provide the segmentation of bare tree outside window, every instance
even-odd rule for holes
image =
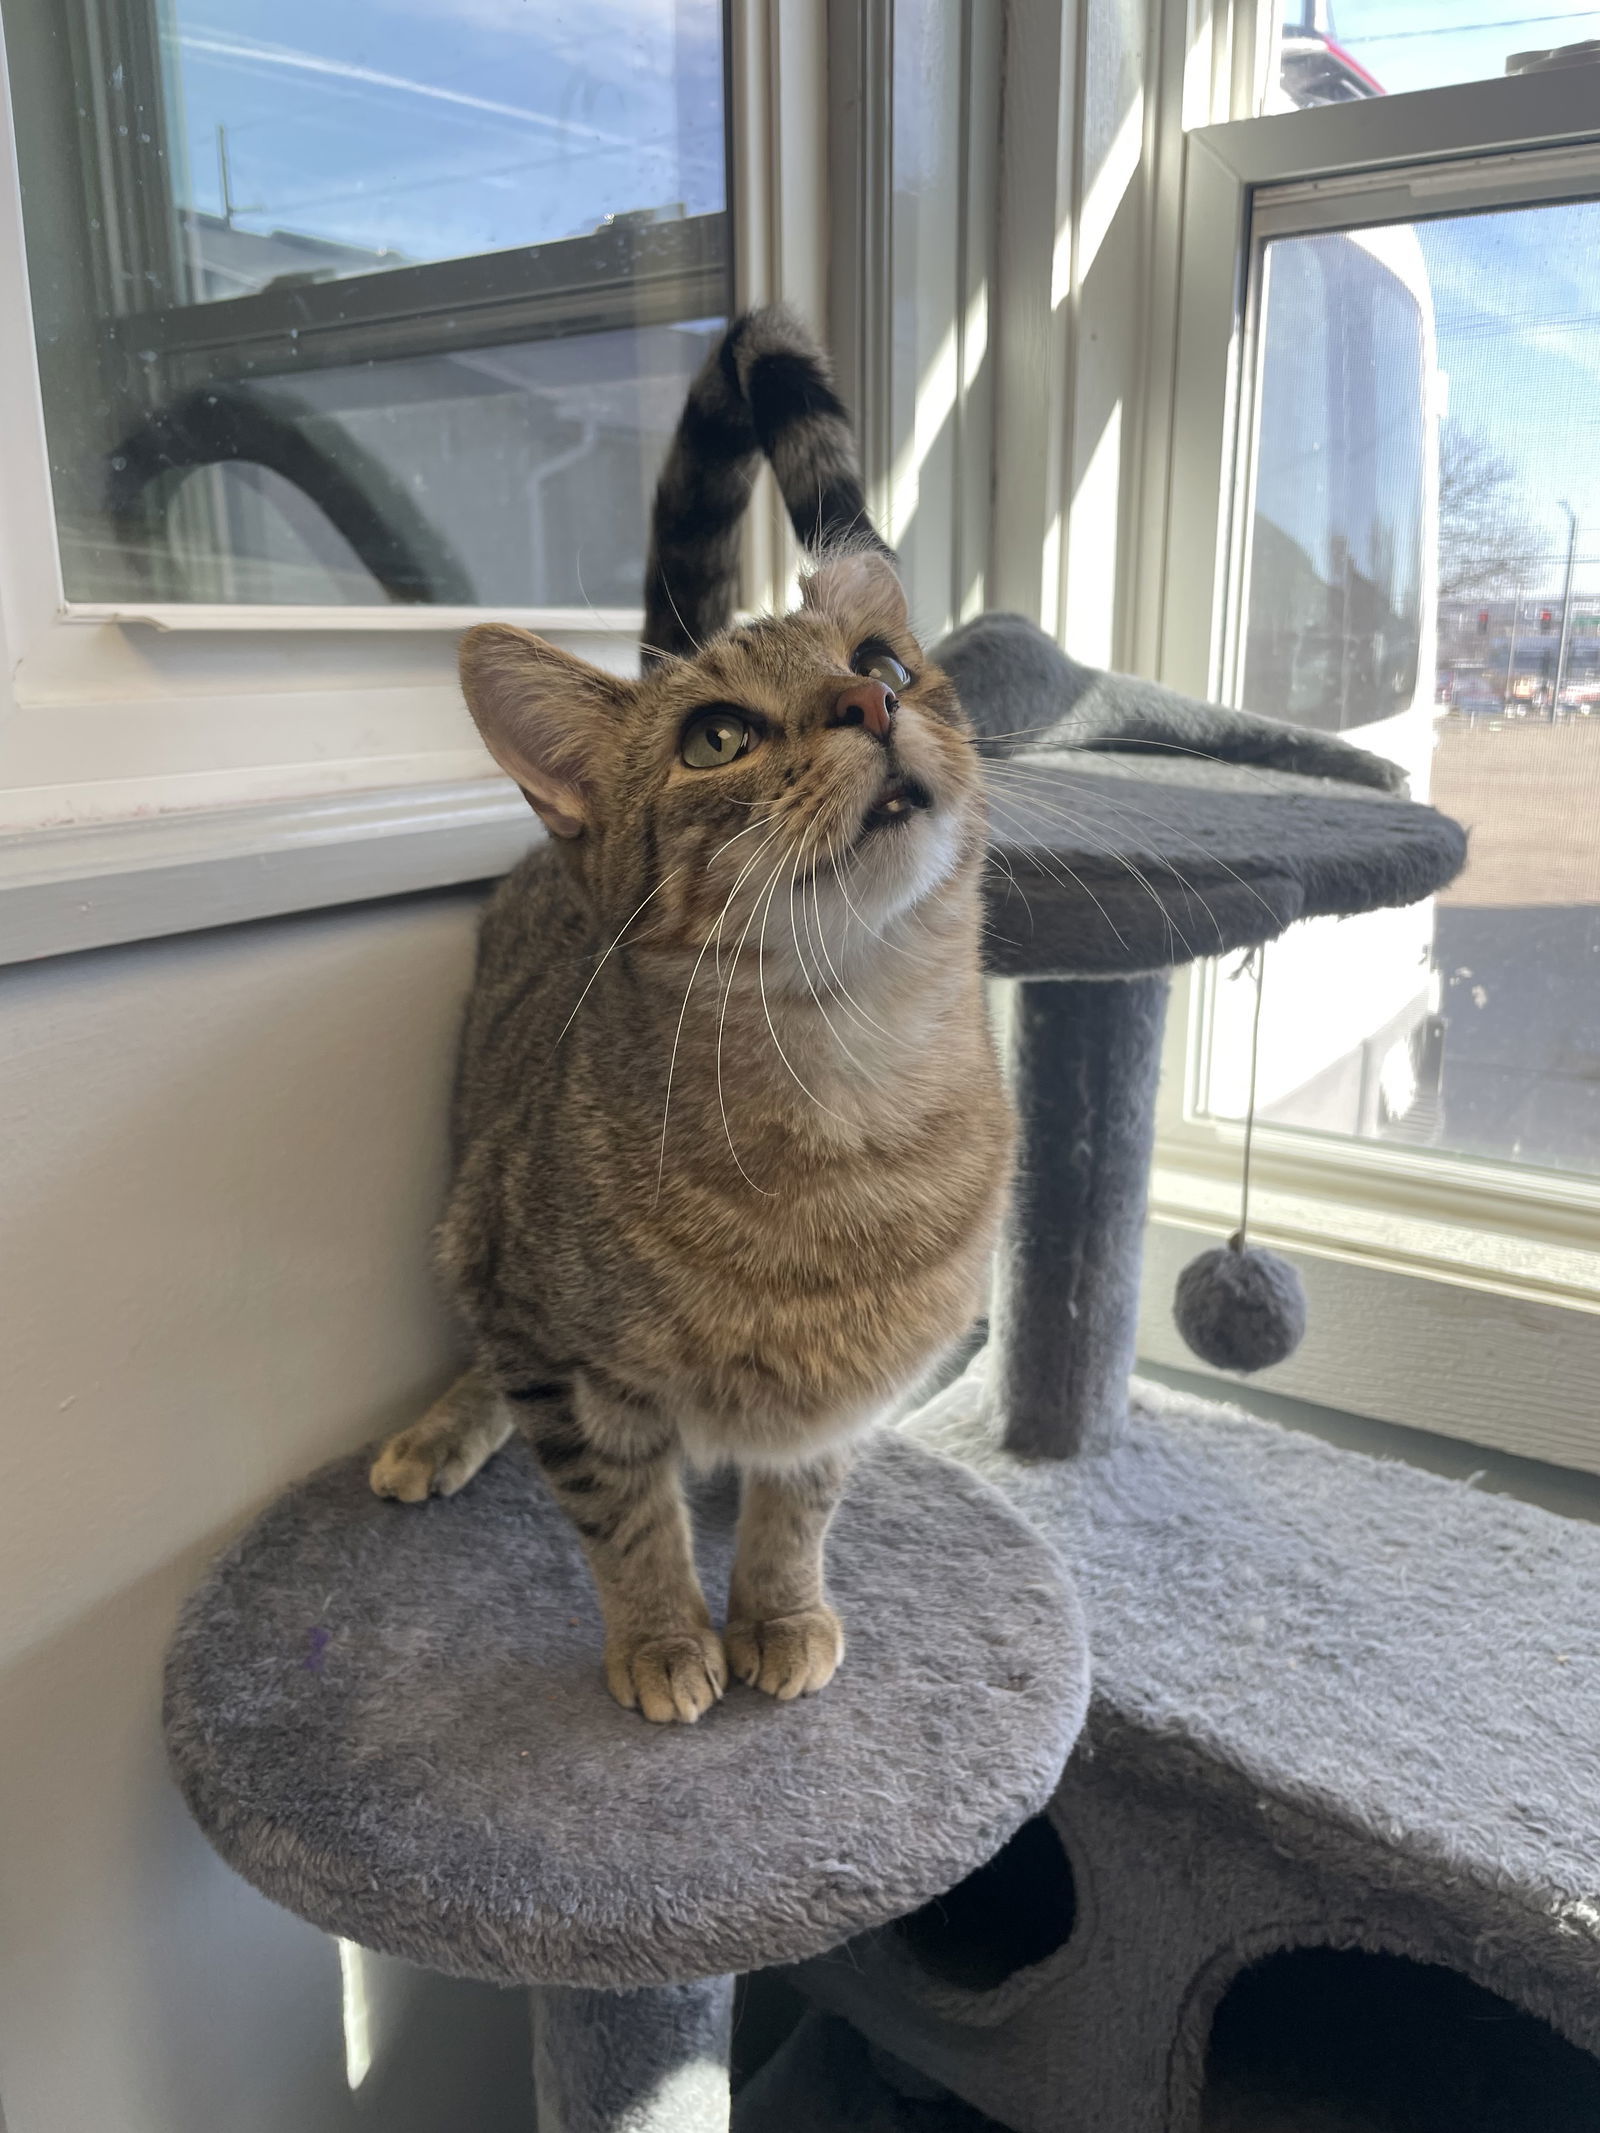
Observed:
[[[1548,550],[1518,483],[1517,470],[1479,434],[1451,420],[1441,426],[1439,445],[1439,598],[1443,602],[1503,595],[1532,580],[1547,563]]]

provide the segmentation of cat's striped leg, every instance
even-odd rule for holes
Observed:
[[[735,1561],[730,1588],[726,1644],[731,1668],[739,1679],[784,1701],[820,1689],[831,1679],[843,1655],[843,1629],[825,1597],[824,1554],[826,1530],[849,1475],[851,1453],[839,1449],[801,1466],[749,1470],[745,1473]]]
[[[420,1421],[387,1440],[368,1473],[374,1493],[406,1502],[422,1502],[430,1495],[452,1496],[504,1445],[513,1428],[513,1416],[497,1389],[475,1368],[463,1374]]]
[[[654,1721],[695,1721],[721,1696],[727,1680],[726,1659],[694,1570],[691,1530],[681,1484],[678,1430],[656,1407],[587,1369],[575,1389],[563,1385],[533,1386],[517,1395],[518,1419],[562,1508],[579,1534],[599,1595],[605,1627],[605,1667],[608,1684],[619,1702]]]

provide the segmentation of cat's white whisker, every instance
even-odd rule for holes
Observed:
[[[1127,872],[1145,891],[1162,916],[1168,931],[1169,944],[1180,945],[1191,960],[1199,953],[1173,919],[1168,903],[1128,855],[1094,834],[1094,826],[1052,797],[1043,797],[1021,782],[1014,786],[1011,811],[1015,817],[1028,808],[1061,825]],[[1034,861],[1061,880],[1063,871],[1076,887],[1089,896],[1122,946],[1128,946],[1093,890],[1059,855],[1035,846]],[[1203,896],[1169,869],[1216,925],[1215,917]],[[1006,803],[991,787],[991,799],[1000,806]]]
[[[705,956],[718,934],[723,916],[746,876],[769,846],[781,832],[782,825],[778,825],[741,870],[716,921],[701,947],[691,970],[678,1017],[670,1056],[664,1103],[655,1200],[654,1204],[659,1202],[664,1175],[672,1090],[678,1052],[694,985]]]
[[[1114,937],[1126,949],[1127,943],[1099,898],[1080,874],[1057,855],[1036,847],[1034,853],[1036,863],[1064,885],[1069,881],[1093,902]],[[990,791],[991,804],[1011,816],[1015,824],[1021,811],[1022,802],[1018,801],[1008,808],[1003,797]],[[1007,857],[1006,870],[1014,886],[1022,893],[1015,871]],[[1165,908],[1146,882],[1146,888],[1164,912]],[[1114,857],[1109,846],[1098,845],[1097,848]],[[1075,834],[1084,834],[1075,827]],[[1030,906],[1029,913],[1031,926],[1032,915]]]
[[[661,878],[634,909],[598,960],[594,970],[585,984],[556,1037],[555,1044],[559,1045],[605,965],[640,912],[683,870],[678,866]]]
[[[817,933],[823,956],[840,1000],[852,1013],[861,1025],[886,1038],[892,1038],[893,1034],[864,1010],[854,998],[843,975],[835,964],[828,946],[821,905],[818,877],[814,869],[811,877],[812,903],[816,915]],[[837,867],[833,855],[833,842],[830,838],[825,856],[833,877],[837,881]]]
[[[841,1036],[823,1002],[800,945],[796,923],[794,903],[795,875],[791,872],[788,894],[790,924],[798,963],[813,1002],[830,1035],[858,1075],[866,1077],[867,1070]]]
[[[1012,772],[1013,789],[1020,797],[1019,803],[1064,822],[1077,836],[1089,835],[1089,825],[1077,814],[1061,805],[1057,789],[1044,771],[1025,772]],[[1255,887],[1227,863],[1218,860],[1199,841],[1162,825],[1168,834],[1176,835],[1208,863],[1215,864],[1247,893],[1276,924],[1278,915]],[[1207,896],[1168,859],[1164,868],[1206,914],[1220,938],[1222,928]],[[1156,818],[1120,796],[1097,792],[1093,797],[1133,822],[1153,822]],[[1126,855],[1116,854],[1111,846],[1099,845],[1110,856],[1116,856],[1144,886],[1151,888]],[[1196,951],[1185,939],[1184,946],[1192,956]]]
[[[757,967],[758,989],[769,1034],[779,1058],[791,1077],[815,1106],[826,1115],[833,1117],[849,1127],[855,1123],[822,1101],[809,1087],[792,1064],[778,1036],[766,990],[764,974],[764,951],[765,933],[777,877],[775,873],[772,885],[767,889],[761,924],[757,939]]]
[[[1277,915],[1253,884],[1225,862],[1219,859],[1197,840],[1167,824],[1160,824],[1163,835],[1173,835],[1208,862],[1216,865],[1251,895],[1277,924]],[[1096,793],[1095,797],[1128,818],[1143,822],[1154,822],[1158,819],[1125,797],[1108,791]],[[1184,887],[1204,903],[1203,896],[1169,863],[1169,869]],[[1028,774],[1042,782],[1049,775],[1041,769]]]
[[[741,1175],[754,1190],[766,1197],[776,1197],[769,1190],[758,1185],[746,1170],[735,1145],[726,1106],[723,1079],[723,1045],[728,1009],[731,1000],[738,963],[759,907],[758,891],[734,951],[720,1005],[715,1054],[715,1079],[719,1108],[730,1153]],[[782,863],[781,855],[774,869],[774,878]],[[718,928],[720,933],[721,920],[719,916]]]

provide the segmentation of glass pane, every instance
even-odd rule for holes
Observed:
[[[1267,110],[1304,108],[1595,61],[1600,51],[1582,49],[1600,36],[1600,9],[1551,0],[1530,8],[1508,9],[1502,0],[1482,0],[1466,10],[1448,0],[1284,0],[1276,77],[1267,99]]]
[[[76,601],[333,604],[636,605],[642,576],[650,491],[686,386],[729,307],[720,0],[589,0],[587,5],[459,0],[243,0],[225,9],[167,0],[0,0],[16,99],[33,305],[67,594]]]
[[[1242,702],[1376,747],[1406,766],[1413,786],[1470,827],[1471,859],[1461,880],[1427,907],[1299,928],[1266,955],[1259,1114],[1278,1124],[1600,1175],[1600,456],[1595,452],[1600,346],[1600,203],[1581,202],[1275,240],[1264,248],[1260,276],[1256,421],[1242,608]],[[1203,1104],[1213,1115],[1241,1116],[1248,1073],[1251,986],[1215,984]]]
[[[1271,703],[1299,722],[1334,732],[1390,715],[1415,695],[1421,640],[1422,520],[1416,507],[1424,477],[1424,412],[1416,381],[1423,372],[1423,319],[1419,299],[1397,274],[1348,236],[1335,234],[1270,246],[1266,274],[1266,334],[1243,692],[1245,703]]]

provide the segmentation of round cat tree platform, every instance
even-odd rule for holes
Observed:
[[[728,2121],[726,2054],[733,1973],[819,1953],[942,1892],[984,1861],[1050,1797],[1086,1711],[1088,1658],[1077,1604],[1056,1557],[1001,1496],[960,1466],[887,1436],[864,1456],[838,1515],[830,1550],[830,1590],[846,1624],[847,1659],[826,1692],[785,1706],[737,1685],[696,1727],[652,1727],[610,1700],[600,1670],[600,1616],[575,1536],[518,1442],[454,1498],[401,1507],[370,1493],[366,1454],[335,1463],[283,1497],[226,1553],[187,1605],[169,1658],[164,1722],[173,1766],[189,1807],[221,1855],[258,1889],[326,1931],[449,1973],[534,1987],[539,2133],[707,2133]],[[711,1593],[727,1586],[735,1503],[731,1487],[707,1487],[696,1502],[699,1559]]]

